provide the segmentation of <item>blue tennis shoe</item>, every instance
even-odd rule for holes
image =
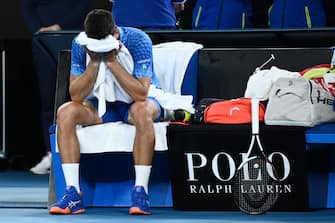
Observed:
[[[143,186],[135,186],[132,191],[131,194],[131,200],[132,204],[129,210],[129,214],[134,215],[149,215],[151,214],[150,205],[149,199],[147,194]]]
[[[64,196],[58,201],[54,204],[53,204],[49,210],[50,215],[51,214],[79,214],[85,212],[85,210],[82,199],[81,193],[78,193],[75,187],[71,186],[66,189]]]

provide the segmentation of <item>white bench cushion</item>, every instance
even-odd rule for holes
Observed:
[[[135,127],[132,125],[120,122],[111,122],[98,125],[94,125],[86,127],[81,127],[77,129],[77,133],[80,144],[81,153],[92,153],[115,152],[133,152],[133,145],[135,134]],[[163,151],[167,150],[166,129],[168,122],[159,122],[154,124],[155,132],[155,151]],[[58,146],[55,150],[58,151]]]

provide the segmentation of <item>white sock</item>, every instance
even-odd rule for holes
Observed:
[[[148,186],[151,170],[151,165],[135,165],[135,186],[143,186],[147,194],[148,194]]]
[[[74,186],[79,194],[80,190],[81,192],[79,184],[79,163],[66,163],[61,165],[63,166],[62,167],[64,174],[66,184],[67,188],[69,186]]]

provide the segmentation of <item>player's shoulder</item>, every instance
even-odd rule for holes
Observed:
[[[78,36],[77,34],[72,40],[72,48],[80,48],[81,46],[80,45],[76,40]]]
[[[127,26],[121,26],[117,28],[120,28],[118,29],[125,33],[130,34],[144,34],[146,33],[142,30],[138,28]]]
[[[85,52],[85,47],[79,44],[76,40],[77,36],[75,36],[72,41],[72,43],[71,50],[75,52],[80,53]]]

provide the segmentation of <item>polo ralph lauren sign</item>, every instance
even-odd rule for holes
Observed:
[[[238,210],[233,200],[233,182],[234,174],[239,165],[246,159],[246,155],[250,138],[250,129],[249,125],[192,125],[186,126],[172,125],[168,127],[167,135],[168,137],[170,175],[172,186],[173,204],[174,208],[184,210]],[[265,191],[269,193],[277,192],[279,195],[278,201],[272,210],[287,210],[285,211],[309,210],[309,204],[307,178],[306,155],[304,128],[299,127],[266,126],[261,124],[261,134],[260,136],[269,159],[275,165],[278,172],[279,184],[274,186],[270,185],[242,186],[239,188],[241,193],[256,193]],[[258,180],[262,176],[258,165],[254,164],[250,166],[246,165],[244,171],[244,181]],[[252,176],[248,174],[249,172],[248,168],[254,168],[258,174]],[[270,177],[274,177],[271,167],[265,169]]]
[[[189,194],[206,193],[210,194],[217,193],[232,194],[232,187],[231,182],[235,174],[237,166],[233,157],[233,156],[226,152],[217,152],[209,164],[208,159],[203,153],[184,153],[185,157],[187,177],[186,181],[190,182],[189,187]],[[291,171],[290,162],[287,156],[281,152],[274,152],[269,155],[268,159],[273,163],[276,157],[278,160],[277,164],[281,165],[279,169],[285,170],[281,176],[277,176],[278,179],[275,176],[271,167],[267,165],[266,172],[271,178],[279,180],[283,184],[275,185],[263,185],[259,184],[255,188],[253,184],[249,186],[241,185],[240,188],[241,193],[262,193],[265,191],[268,193],[292,193],[292,184],[285,184],[285,182],[289,176]],[[204,168],[208,165],[210,165],[211,174],[215,177],[218,183],[214,185],[209,184],[205,185],[198,185],[192,183],[199,181],[199,177],[196,173],[196,169]],[[245,165],[243,170],[244,176],[244,181],[261,181],[262,174],[259,165],[251,166],[250,167],[256,169],[259,173],[252,178],[249,173],[249,165]],[[242,162],[246,161],[246,153],[240,153]],[[200,160],[199,164],[195,164],[195,160]],[[226,172],[224,177],[222,172]],[[218,163],[224,164],[222,166]]]

